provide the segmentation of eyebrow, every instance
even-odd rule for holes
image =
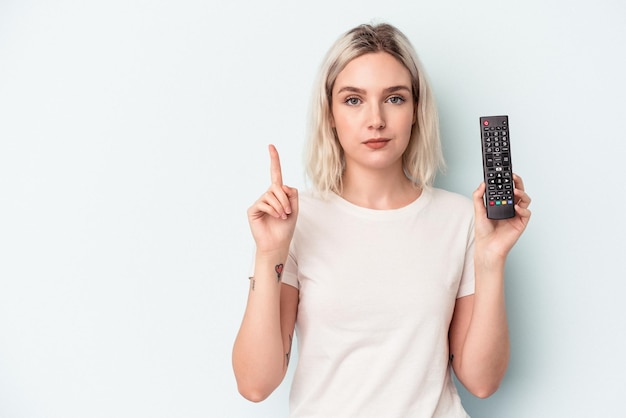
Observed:
[[[361,94],[365,94],[367,92],[363,89],[362,89],[355,87],[349,86],[345,86],[347,87],[343,87],[337,91],[337,95],[343,92],[349,92]],[[409,92],[407,93],[411,93],[411,89],[408,87],[404,85],[398,85],[396,86],[389,87],[385,89],[384,88],[384,93],[392,93],[403,90]]]

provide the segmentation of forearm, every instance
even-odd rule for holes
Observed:
[[[477,396],[486,397],[495,392],[504,376],[509,363],[510,346],[505,302],[504,281],[504,258],[487,261],[480,257],[478,250],[475,262],[475,287],[474,302],[470,321],[464,343],[457,374],[466,387]]]
[[[509,252],[525,229],[531,215],[528,207],[531,200],[525,191],[522,179],[514,173],[515,214],[514,218],[495,221],[487,218],[484,202],[485,183],[481,183],[473,194],[475,217],[474,263],[475,277],[475,292],[473,296],[457,299],[449,333],[451,361],[456,375],[469,391],[480,397],[487,397],[497,390],[505,374],[508,365],[510,353],[510,345],[505,303],[504,278],[505,262]]]
[[[234,345],[233,354],[233,366],[239,389],[242,394],[251,400],[259,401],[267,397],[280,383],[284,376],[286,368],[281,327],[280,308],[281,282],[277,267],[285,263],[286,257],[286,250],[270,254],[256,255],[254,276],[250,280],[250,286],[247,305],[242,323]]]

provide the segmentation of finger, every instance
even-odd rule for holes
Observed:
[[[516,205],[521,207],[524,208],[528,208],[532,200],[528,194],[522,189],[515,188],[514,192],[516,204]]]
[[[531,212],[527,207],[523,207],[518,204],[516,205],[515,206],[515,211],[517,215],[522,222],[525,228],[529,221],[531,216]]]
[[[298,210],[298,190],[295,188],[293,188],[283,185],[283,190],[285,193],[289,201],[289,210],[288,214],[291,214],[292,212],[297,214]]]
[[[515,210],[518,215],[522,218],[523,218],[525,224],[526,224],[531,216],[531,212],[530,209],[522,207],[519,205],[515,205]]]
[[[274,185],[272,185],[268,191],[264,194],[262,198],[267,204],[271,206],[278,215],[278,217],[285,219],[291,211],[289,200],[287,196],[282,189]]]
[[[292,210],[290,198],[289,193],[290,188],[288,186],[272,184],[268,191],[280,206],[281,213],[286,215],[291,214]]]
[[[257,219],[261,218],[266,215],[276,218],[281,218],[280,214],[269,204],[266,201],[260,200],[248,209],[248,215],[249,219]]]
[[[515,188],[522,190],[522,191],[525,190],[524,183],[521,177],[514,173],[513,175],[513,179]]]
[[[286,219],[287,215],[281,202],[277,196],[276,191],[279,195],[283,195],[282,200],[288,200],[282,189],[272,186],[255,202],[253,206],[249,208],[248,212],[249,218],[260,218],[266,214],[275,218],[281,218]]]
[[[279,155],[274,145],[269,144],[270,162],[270,168],[271,180],[272,184],[276,185],[281,186],[283,185],[282,178],[282,172],[281,168]]]

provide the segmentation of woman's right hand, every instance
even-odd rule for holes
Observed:
[[[294,231],[298,213],[298,193],[297,189],[289,187],[283,184],[279,155],[275,147],[271,145],[269,146],[270,160],[271,186],[247,211],[250,228],[257,247],[257,252],[265,252],[286,251],[290,244]]]

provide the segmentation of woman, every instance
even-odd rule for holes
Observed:
[[[436,108],[425,74],[408,39],[392,25],[360,25],[341,36],[329,52],[322,67],[313,103],[306,168],[315,190],[302,194],[283,184],[278,152],[270,145],[271,186],[247,212],[256,247],[255,263],[245,315],[233,349],[233,365],[240,393],[252,401],[263,401],[281,382],[288,366],[295,327],[298,333],[299,358],[290,396],[290,417],[467,417],[451,378],[451,368],[465,387],[476,396],[487,397],[499,387],[509,361],[509,342],[504,295],[504,268],[507,254],[527,226],[530,200],[519,177],[514,176],[516,217],[498,222],[487,219],[483,199],[485,187],[482,183],[473,194],[473,201],[431,186],[442,163]]]

